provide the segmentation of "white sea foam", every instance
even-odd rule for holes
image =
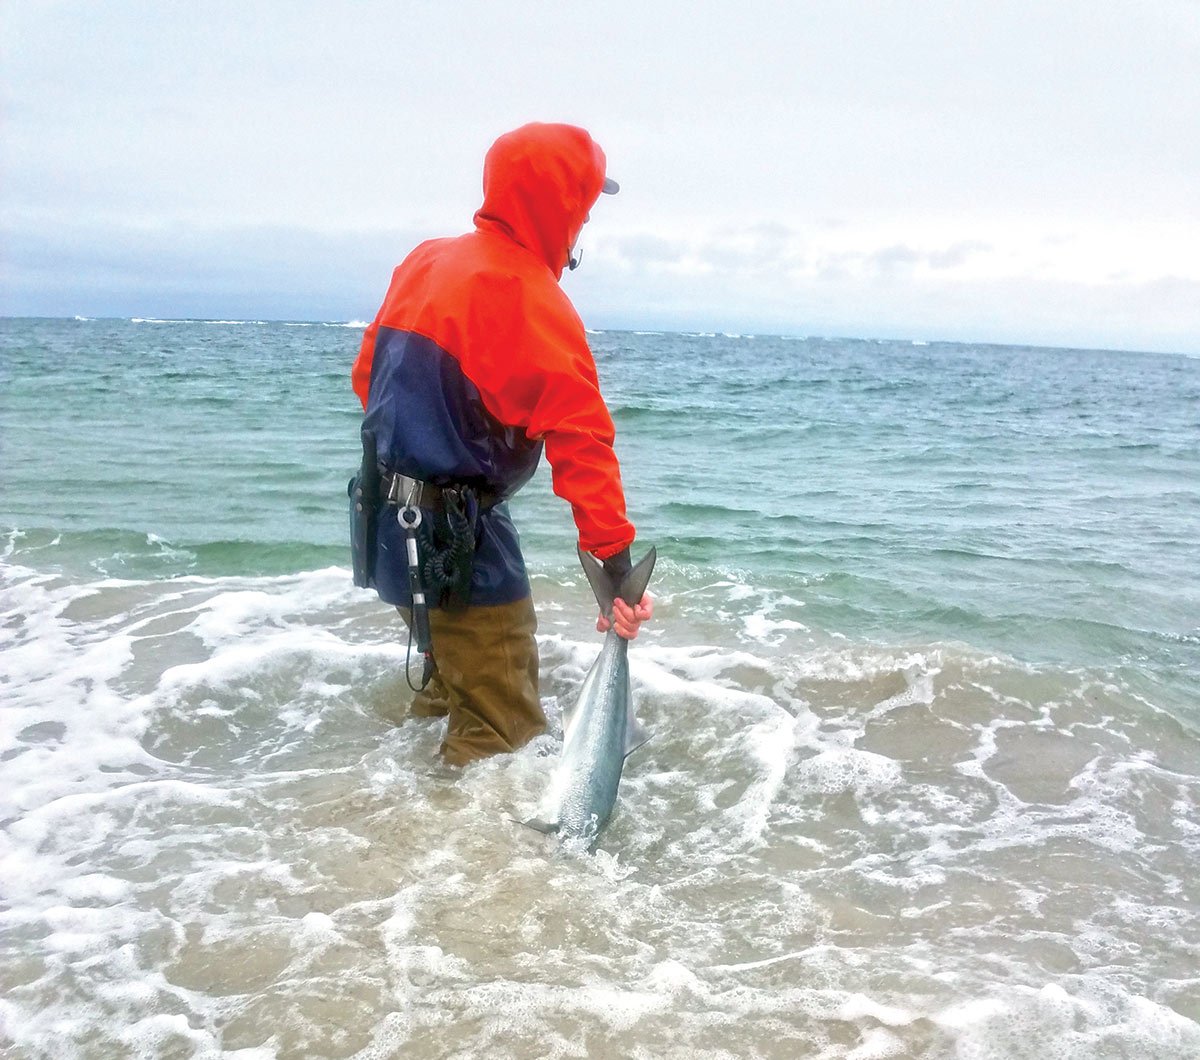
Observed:
[[[368,325],[368,321],[356,320],[349,321],[288,321],[282,322],[285,327],[302,328],[321,327],[344,328],[359,330],[365,329]]]
[[[134,324],[185,325],[262,326],[268,325],[270,321],[253,319],[217,319],[195,318],[155,318],[133,317],[128,320]]]
[[[899,764],[882,756],[848,748],[842,748],[821,752],[800,762],[797,768],[797,778],[801,785],[821,795],[833,795],[845,792],[861,796],[873,795],[895,789],[902,781],[902,770]]]
[[[1200,1026],[1169,1008],[1129,993],[1099,977],[1072,977],[1066,981],[1071,990],[1054,982],[1038,988],[1017,985],[997,988],[991,996],[952,1006],[933,1017],[937,1024],[953,1031],[959,1054],[986,1060],[1069,1060],[1112,1055],[1162,1056],[1183,1057],[1191,1050],[1200,1050]]]

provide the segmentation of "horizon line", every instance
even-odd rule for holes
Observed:
[[[1192,359],[1200,358],[1200,353],[1183,350],[1151,350],[1120,347],[985,340],[930,338],[896,335],[808,334],[767,330],[735,331],[698,329],[688,330],[666,327],[584,327],[587,334],[675,335],[700,338],[758,339],[763,338],[793,341],[837,341],[910,344],[915,346],[934,345],[976,346],[1070,352],[1086,352],[1165,356],[1180,356]],[[116,322],[158,324],[197,324],[265,326],[270,324],[351,328],[368,326],[368,320],[339,320],[293,317],[265,318],[129,316],[45,315],[0,313],[0,320],[56,321],[85,323],[96,322]]]

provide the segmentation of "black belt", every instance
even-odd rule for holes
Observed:
[[[380,477],[380,493],[387,503],[400,507],[411,505],[440,512],[445,508],[443,495],[446,490],[463,488],[461,487],[441,487],[397,473],[385,472]],[[497,493],[484,489],[475,489],[481,510],[486,510],[496,505],[501,499]]]

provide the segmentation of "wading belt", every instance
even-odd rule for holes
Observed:
[[[471,487],[441,487],[397,473],[383,472],[380,477],[380,495],[387,503],[397,506],[413,505],[441,512],[445,510],[446,494],[461,494],[467,489],[471,489],[478,503],[479,511],[485,511],[499,503],[501,498],[493,491]]]

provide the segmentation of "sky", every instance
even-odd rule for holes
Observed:
[[[480,200],[482,157],[497,135],[532,119],[583,124],[604,148],[621,194],[600,201],[583,236],[584,264],[562,282],[589,327],[1022,343],[1200,353],[1200,0],[1040,0],[719,2],[438,0],[202,0],[192,3],[7,0],[0,6],[0,314],[16,315],[368,321],[376,313],[393,266],[421,239],[467,231]]]

